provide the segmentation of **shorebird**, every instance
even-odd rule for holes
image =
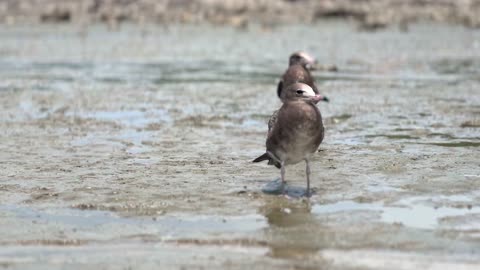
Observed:
[[[316,152],[324,137],[324,129],[321,114],[316,105],[319,101],[325,99],[322,95],[316,94],[312,88],[306,84],[302,83],[295,83],[283,89],[284,102],[280,109],[273,116],[276,118],[270,120],[266,143],[266,152],[252,162],[260,162],[268,159],[270,165],[274,165],[281,170],[282,192],[285,192],[285,165],[295,164],[303,160],[306,162],[306,172],[307,188],[306,195],[310,196],[310,164],[309,160],[312,154]]]
[[[283,101],[282,90],[292,84],[297,82],[304,83],[310,86],[317,95],[319,92],[316,86],[313,78],[310,73],[310,71],[315,69],[317,65],[317,61],[311,56],[305,52],[300,51],[292,54],[289,59],[289,66],[283,75],[277,86],[277,94],[279,98]]]

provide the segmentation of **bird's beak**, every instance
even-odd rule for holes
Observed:
[[[319,102],[320,101],[322,101],[329,102],[329,101],[328,97],[321,95],[318,94],[312,97],[311,98],[311,99],[315,104]]]

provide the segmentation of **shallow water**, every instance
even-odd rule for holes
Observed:
[[[316,205],[312,208],[313,213],[321,215],[322,214],[345,212],[347,213],[359,211],[368,211],[381,212],[381,216],[380,221],[386,223],[393,223],[402,224],[403,226],[422,229],[434,229],[439,227],[439,222],[440,220],[450,217],[479,214],[480,212],[480,207],[473,207],[469,205],[458,207],[453,206],[451,207],[433,207],[417,203],[417,198],[413,197],[406,200],[408,202],[399,202],[400,206],[390,207],[392,206],[386,206],[380,203],[359,203],[352,201],[340,201],[332,204]],[[460,202],[470,202],[472,197],[466,196],[457,196],[454,197],[464,197]],[[443,197],[441,196],[436,196],[435,198]]]
[[[205,26],[164,28],[125,26],[119,32],[109,32],[101,27],[92,27],[85,34],[72,26],[5,27],[0,30],[0,169],[0,266],[19,269],[86,268],[156,268],[263,269],[267,268],[396,269],[477,269],[480,264],[480,173],[479,130],[480,104],[480,31],[440,25],[416,25],[407,33],[391,29],[375,33],[357,32],[352,25],[331,22],[310,26],[291,26],[271,30],[255,29],[245,32],[227,28]],[[278,170],[263,164],[252,164],[251,160],[263,153],[268,115],[280,105],[275,95],[276,81],[285,68],[288,54],[303,48],[317,56],[322,64],[338,66],[339,73],[316,71],[314,75],[321,90],[332,102],[320,104],[326,128],[326,137],[312,163],[314,196],[309,200],[262,194],[261,189],[280,174]],[[287,179],[292,186],[304,187],[304,164],[287,168]]]

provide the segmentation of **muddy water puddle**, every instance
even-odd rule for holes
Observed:
[[[418,25],[406,33],[391,29],[375,33],[358,32],[349,24],[325,23],[320,25],[281,27],[268,32],[253,29],[245,32],[224,28],[179,26],[166,29],[150,28],[141,35],[135,26],[126,26],[116,33],[93,26],[84,37],[73,27],[41,27],[27,35],[21,28],[2,28],[0,50],[0,227],[0,265],[20,269],[46,269],[70,267],[125,268],[141,265],[145,269],[195,267],[214,269],[290,269],[294,268],[369,269],[418,269],[418,264],[432,269],[478,269],[480,255],[479,131],[477,123],[480,111],[478,45],[479,31],[439,25]],[[261,190],[279,176],[279,171],[264,164],[252,164],[251,160],[263,152],[267,118],[280,104],[275,95],[277,78],[285,68],[288,54],[299,49],[309,50],[325,65],[337,65],[339,72],[314,71],[319,88],[332,102],[319,104],[326,128],[326,138],[312,162],[312,183],[315,193],[311,199],[266,195]],[[304,168],[302,164],[287,168],[287,180],[292,187],[303,188],[305,184]],[[27,45],[18,46],[19,33]]]
[[[469,203],[457,205],[457,207],[439,206],[441,207],[424,205],[417,203],[412,203],[422,198],[411,197],[407,202],[399,202],[394,204],[395,206],[387,206],[381,203],[359,203],[352,201],[341,201],[333,204],[319,205],[315,205],[312,210],[317,215],[344,212],[372,211],[381,213],[380,221],[386,223],[397,224],[409,227],[423,229],[435,229],[439,226],[439,222],[444,219],[457,216],[474,215],[480,213],[480,207],[473,207]],[[471,198],[464,196],[455,196],[464,201],[471,202]]]
[[[114,241],[118,239],[143,239],[147,241],[171,241],[177,239],[187,239],[211,235],[228,235],[232,237],[236,234],[245,234],[266,227],[265,217],[258,215],[232,216],[195,216],[189,215],[163,216],[160,211],[157,216],[139,218],[135,217],[123,217],[110,211],[47,208],[49,209],[37,209],[4,204],[1,209],[4,220],[13,217],[45,227],[61,227],[63,231],[69,231],[77,237],[67,237],[63,239],[55,239],[59,242],[64,241],[68,244],[68,240],[74,240],[78,238],[85,242],[93,242]],[[38,238],[38,243],[48,243],[49,239]],[[18,242],[10,241],[10,245]],[[21,239],[18,243],[25,243]]]

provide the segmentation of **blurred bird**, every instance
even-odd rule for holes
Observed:
[[[260,162],[266,160],[271,164],[281,169],[282,191],[284,191],[285,183],[285,166],[305,160],[306,164],[307,190],[307,196],[310,196],[310,167],[309,160],[312,154],[316,152],[324,137],[324,129],[320,112],[316,105],[321,100],[325,99],[322,95],[316,94],[312,88],[306,84],[302,83],[294,83],[287,87],[283,91],[283,104],[277,112],[275,118],[270,120],[266,143],[266,153],[255,159],[253,162]]]
[[[319,92],[316,86],[313,78],[310,73],[310,71],[315,69],[317,65],[317,61],[311,56],[305,52],[300,51],[292,54],[289,59],[289,66],[283,75],[277,86],[277,94],[279,98],[283,101],[284,97],[282,96],[282,92],[284,88],[292,84],[297,82],[304,83],[310,86],[317,95]],[[328,98],[325,97],[324,101],[328,101]]]

